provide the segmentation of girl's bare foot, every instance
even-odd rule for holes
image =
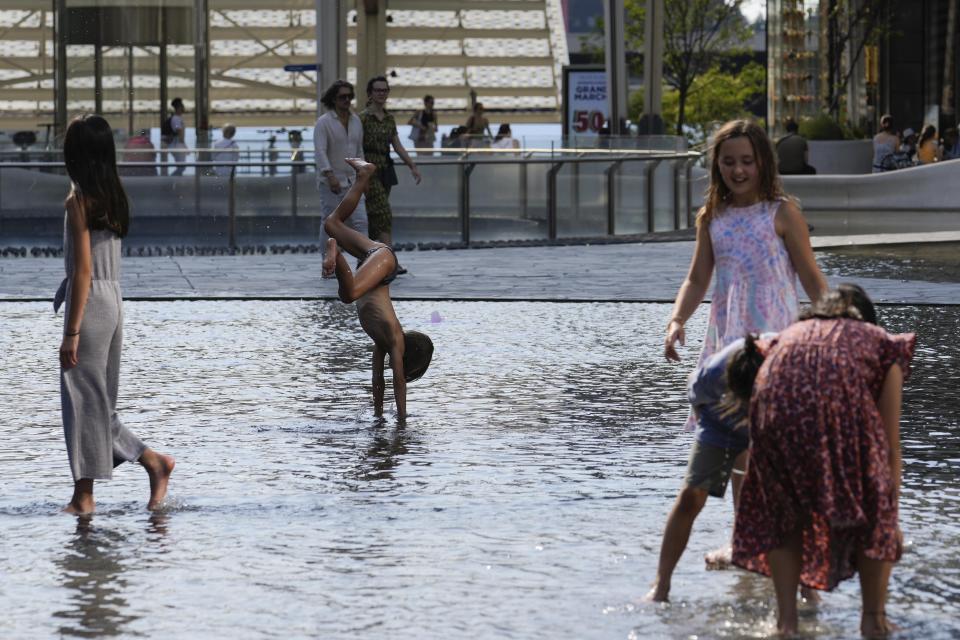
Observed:
[[[370,179],[377,169],[376,165],[367,162],[360,158],[348,158],[344,160],[355,169],[358,177],[358,181],[366,181]]]
[[[166,495],[169,478],[176,464],[175,459],[171,456],[160,454],[147,449],[141,457],[141,463],[147,471],[150,481],[150,498],[147,506],[148,510],[155,510],[161,506]]]
[[[337,253],[338,249],[336,240],[333,238],[328,238],[326,250],[322,264],[322,278],[330,278],[334,277],[335,273]]]
[[[723,570],[729,568],[732,563],[732,547],[728,545],[714,550],[707,553],[704,557],[707,569],[714,570]]]
[[[63,508],[63,512],[75,515],[87,515],[92,514],[95,510],[95,505],[93,499],[91,498],[88,500],[72,500],[67,506]]]
[[[64,512],[77,515],[84,515],[94,513],[95,507],[92,479],[82,479],[75,481],[74,492],[70,502],[63,510]]]
[[[900,630],[900,627],[889,621],[884,612],[872,613],[863,612],[861,620],[861,635],[865,638],[874,639],[887,637],[891,634]]]
[[[643,598],[643,602],[669,602],[669,584],[665,588],[657,581]]]

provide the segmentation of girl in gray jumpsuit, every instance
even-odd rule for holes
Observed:
[[[162,505],[175,460],[150,449],[122,424],[116,412],[122,335],[122,302],[119,284],[120,244],[129,227],[129,205],[117,173],[115,148],[112,131],[106,120],[96,114],[74,118],[66,132],[64,142],[65,164],[73,186],[66,202],[64,246],[66,276],[54,301],[55,310],[66,301],[64,331],[60,348],[62,417],[69,461],[75,484],[73,498],[65,510],[72,513],[88,513],[94,511],[93,482],[97,479],[110,479],[114,467],[125,461],[139,461],[150,478],[149,510]]]

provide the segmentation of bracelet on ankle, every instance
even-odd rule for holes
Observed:
[[[76,332],[64,332],[63,336],[67,337],[70,337],[79,336],[80,332],[78,331]]]

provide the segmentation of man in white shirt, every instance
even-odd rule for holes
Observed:
[[[351,111],[350,106],[355,96],[353,85],[345,80],[336,80],[322,95],[321,102],[328,110],[317,120],[314,130],[314,145],[317,170],[317,181],[321,204],[320,239],[322,251],[326,250],[328,237],[322,224],[340,202],[355,179],[355,170],[345,162],[345,158],[364,158],[362,145],[363,137],[362,123],[357,115]],[[365,236],[368,234],[368,222],[365,202],[362,197],[353,214],[347,219],[346,224]]]
[[[233,138],[236,132],[235,126],[231,124],[225,124],[222,130],[222,139],[214,143],[213,162],[236,162],[239,158],[239,145]],[[216,175],[224,178],[228,178],[235,173],[236,167],[231,165],[218,165],[214,167]]]

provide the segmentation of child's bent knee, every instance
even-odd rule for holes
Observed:
[[[707,499],[707,492],[702,489],[695,487],[686,486],[681,491],[677,500],[677,509],[681,511],[696,514],[703,508]]]

